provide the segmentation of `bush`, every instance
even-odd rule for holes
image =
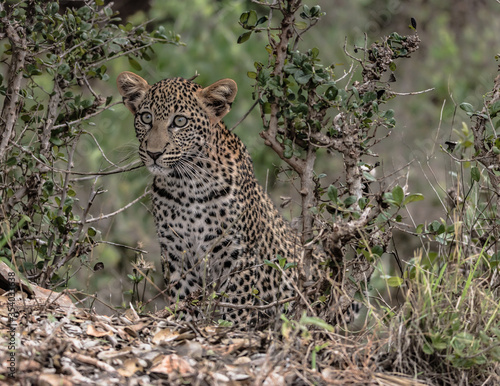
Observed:
[[[89,137],[96,141],[92,129],[99,114],[121,102],[113,102],[113,98],[99,93],[102,83],[108,81],[107,65],[116,58],[127,57],[131,66],[137,69],[140,65],[135,58],[149,60],[154,43],[179,44],[179,37],[167,33],[161,28],[150,33],[144,26],[122,25],[110,6],[104,6],[103,0],[87,1],[79,8],[60,11],[58,2],[28,1],[0,5],[0,37],[8,39],[2,62],[7,74],[5,79],[0,76],[0,93],[4,95],[0,127],[0,227],[0,255],[13,262],[26,277],[44,287],[64,286],[73,272],[83,263],[100,236],[94,225],[98,219],[91,218],[90,211],[97,197],[106,191],[97,184],[100,176],[125,171],[134,165],[121,166],[111,163],[102,152],[103,159],[110,165],[97,172],[88,172],[75,165],[74,157],[79,141],[84,137]],[[95,179],[89,198],[81,201],[74,186],[77,175]]]

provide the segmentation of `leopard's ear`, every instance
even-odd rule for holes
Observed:
[[[217,123],[230,111],[231,105],[235,98],[237,91],[237,85],[235,81],[231,79],[222,79],[209,86],[198,91],[199,98],[205,107],[210,117],[211,123]]]
[[[123,98],[123,101],[126,107],[134,114],[136,113],[139,106],[151,86],[141,77],[133,73],[125,71],[119,74],[117,78],[117,86],[119,91]]]

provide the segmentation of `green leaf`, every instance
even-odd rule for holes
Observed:
[[[377,245],[376,245],[371,248],[371,253],[374,255],[381,257],[384,252],[383,248],[381,246]]]
[[[471,170],[471,179],[476,182],[479,182],[480,178],[480,174],[481,176],[479,169],[476,167],[472,167]]]
[[[437,337],[432,337],[432,346],[437,350],[445,350],[448,346],[448,342],[443,340],[440,336],[435,336]]]
[[[265,259],[264,262],[267,265],[279,271],[279,267],[274,263],[269,260]]]
[[[368,181],[374,182],[375,180],[376,182],[376,178],[370,173],[365,171],[363,173],[364,178]]]
[[[253,31],[248,31],[250,32],[246,32],[239,36],[237,42],[239,44],[241,44],[245,42],[249,39],[252,32]]]
[[[128,39],[124,37],[121,37],[113,39],[113,42],[120,45],[125,45],[129,44],[129,39]]]
[[[330,185],[327,190],[327,193],[328,197],[332,202],[337,203],[338,203],[338,192],[337,188],[333,185]]]
[[[427,343],[425,343],[422,348],[424,352],[425,353],[429,355],[433,354],[434,352],[434,348],[433,350],[432,346]]]
[[[295,22],[295,27],[300,30],[303,30],[307,28],[308,24],[306,22],[300,21],[299,22]]]
[[[334,331],[334,328],[323,320],[317,317],[309,317],[304,313],[301,318],[300,320],[300,324],[305,325],[313,325],[324,329],[331,332]]]
[[[389,120],[390,118],[391,120],[394,116],[394,110],[390,109],[386,111],[385,111],[381,114],[380,115],[385,118]]]
[[[356,196],[351,196],[347,197],[344,201],[344,205],[347,207],[348,207],[355,203],[357,200]]]
[[[294,262],[289,262],[291,263],[286,263],[286,264],[283,268],[283,270],[292,269],[290,268],[295,268],[299,265],[298,264]]]
[[[128,58],[130,64],[132,68],[138,71],[141,71],[142,69],[141,65],[135,59],[131,57]]]
[[[57,137],[52,137],[51,136],[50,141],[53,145],[60,146],[64,144],[64,141],[61,139]]]
[[[35,265],[33,263],[26,261],[24,262],[23,263],[23,271],[25,272],[29,270],[35,269]]]
[[[441,234],[446,230],[444,225],[438,221],[436,220],[435,220],[429,225],[429,229],[433,232],[439,235],[440,234]]]
[[[252,10],[248,12],[249,15],[246,24],[253,26],[255,26],[257,22],[257,14],[255,10]]]
[[[58,73],[62,75],[64,75],[70,72],[71,69],[67,63],[62,63],[58,68]]]
[[[256,79],[257,78],[257,74],[256,72],[248,71],[247,74],[248,78],[252,79]]]
[[[56,2],[54,2],[49,5],[48,10],[51,15],[53,15],[57,13],[59,9],[59,4]]]
[[[399,287],[403,284],[404,280],[400,277],[394,276],[391,277],[387,279],[387,284],[391,287]]]
[[[305,84],[312,78],[312,74],[303,74],[295,78],[295,80],[296,80],[298,84]]]
[[[256,23],[255,25],[258,25],[263,23],[267,21],[268,19],[268,17],[266,16],[262,16]]]
[[[459,106],[461,109],[468,113],[474,113],[475,111],[473,107],[470,103],[464,103],[466,102],[462,103]]]
[[[424,200],[424,196],[420,193],[412,193],[406,197],[403,203],[403,207],[404,206],[412,202],[415,202]]]
[[[240,23],[244,25],[246,25],[248,21],[250,12],[248,11],[243,13],[242,13],[240,17]]]
[[[495,117],[500,110],[500,100],[497,100],[494,104],[489,107],[489,112],[491,117]]]
[[[368,91],[370,92],[366,92],[363,96],[363,101],[366,105],[367,104],[377,99],[377,94],[373,91]]]
[[[392,190],[392,195],[393,199],[398,206],[401,206],[403,202],[404,198],[404,192],[402,188],[398,185]]]
[[[325,95],[325,97],[329,100],[331,101],[335,99],[336,99],[337,96],[339,92],[338,88],[335,86],[331,86],[326,90]]]
[[[12,157],[8,159],[6,163],[6,166],[13,166],[17,164],[18,162],[16,157]]]

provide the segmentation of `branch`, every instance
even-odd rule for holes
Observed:
[[[87,219],[83,221],[72,221],[73,224],[87,224],[97,222],[106,219],[110,218],[122,212],[130,207],[145,197],[150,193],[150,190],[146,190],[143,194],[129,203],[123,207],[113,212],[106,215],[100,215],[99,217],[95,218]]]
[[[258,103],[259,102],[259,98],[257,98],[257,99],[249,109],[238,122],[231,127],[230,131],[232,131],[243,122],[255,107]]]
[[[497,195],[500,199],[500,177],[495,174],[495,168],[498,172],[500,168],[498,157],[491,149],[487,148],[487,144],[485,143],[486,127],[487,123],[490,122],[489,107],[500,100],[500,74],[495,79],[494,86],[491,99],[485,103],[485,105],[481,111],[481,115],[475,115],[476,124],[471,128],[474,136],[474,147],[477,153],[475,158],[479,159],[481,163],[485,166],[491,180],[491,184]]]
[[[417,95],[429,92],[435,90],[435,88],[431,88],[423,90],[412,92],[404,92],[406,93],[401,92],[387,91],[387,94],[390,96],[396,95],[400,96]]]
[[[98,115],[104,111],[124,102],[120,101],[108,105],[94,112],[76,120],[53,126],[53,129],[57,129],[59,128],[66,127],[80,123],[93,117]]]
[[[0,135],[1,139],[0,146],[0,161],[4,158],[7,147],[11,139],[16,121],[17,121],[19,109],[23,101],[20,97],[20,91],[22,80],[23,71],[25,64],[26,56],[28,51],[25,38],[22,37],[21,28],[18,32],[8,21],[4,20],[6,25],[5,32],[10,41],[12,54],[7,76],[8,82],[4,103],[0,118]]]
[[[300,1],[290,1],[290,11],[282,11],[283,15],[283,19],[281,22],[281,31],[278,36],[280,40],[274,50],[276,54],[276,60],[273,71],[273,76],[278,77],[282,80],[283,76],[283,70],[287,56],[287,50],[290,39],[294,36],[294,21],[295,19],[294,10],[300,3]],[[280,111],[280,107],[278,103],[273,103],[271,106],[271,112],[268,126],[265,131],[260,133],[261,137],[265,140],[265,144],[270,147],[287,163],[300,175],[302,175],[305,165],[303,160],[295,156],[286,159],[283,154],[283,148],[276,138],[279,126],[278,119]],[[261,113],[264,114],[263,110]],[[271,7],[268,3],[267,5]]]
[[[116,169],[108,171],[90,172],[80,172],[52,167],[52,166],[47,164],[39,158],[31,151],[27,147],[19,145],[20,144],[13,143],[14,146],[31,156],[38,163],[45,168],[47,169],[42,172],[50,171],[67,174],[83,176],[87,176],[88,177],[76,178],[70,180],[73,181],[79,181],[84,180],[91,179],[97,176],[105,176],[109,175],[118,174],[124,172],[132,171],[143,167],[142,161],[138,160],[132,162],[122,167],[116,165]]]
[[[46,121],[41,134],[40,135],[40,141],[41,145],[40,152],[43,156],[47,157],[50,152],[49,145],[50,140],[53,127],[58,115],[58,109],[59,103],[61,99],[61,91],[58,84],[57,75],[54,80],[54,84],[53,91],[51,94],[47,108]]]

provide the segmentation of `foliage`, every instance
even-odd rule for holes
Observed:
[[[302,240],[308,251],[299,265],[303,283],[310,279],[307,275],[312,269],[311,255],[314,242],[321,241],[331,256],[334,280],[342,282],[342,293],[353,295],[359,288],[358,283],[366,281],[373,269],[371,264],[385,252],[391,237],[394,222],[402,220],[398,211],[408,204],[423,199],[421,194],[411,194],[400,186],[382,176],[376,177],[377,157],[372,148],[390,135],[392,129],[397,129],[393,110],[384,108],[384,104],[397,96],[390,87],[397,60],[408,57],[418,48],[419,39],[416,33],[406,36],[394,33],[368,46],[354,48],[354,54],[344,51],[357,64],[340,77],[336,75],[334,65],[324,66],[321,62],[320,50],[316,47],[299,50],[304,34],[316,25],[324,14],[319,6],[310,7],[299,1],[281,1],[270,4],[263,2],[258,3],[269,8],[268,15],[259,17],[254,10],[242,13],[239,24],[248,31],[239,36],[238,43],[245,43],[253,33],[267,33],[268,63],[254,62],[255,71],[248,72],[248,76],[255,81],[254,98],[258,101],[265,130],[261,134],[265,141],[299,178],[297,189],[301,196],[301,210]],[[343,160],[343,179],[329,177],[315,172],[317,153],[326,150],[328,157]],[[345,297],[339,306],[343,309],[349,307],[351,301]],[[343,266],[351,265],[349,277],[343,277]],[[274,20],[276,11],[282,14],[280,22]]]
[[[455,130],[457,141],[448,141],[442,151],[452,159],[455,167],[452,173],[454,184],[446,192],[446,217],[416,226],[416,235],[420,238],[422,247],[408,263],[401,281],[397,286],[404,291],[404,303],[400,310],[388,310],[388,329],[393,345],[388,350],[394,361],[396,370],[407,373],[415,370],[434,375],[427,377],[433,381],[455,384],[466,378],[471,384],[483,384],[488,382],[489,377],[497,372],[500,361],[500,306],[498,302],[500,284],[498,276],[499,251],[498,220],[500,216],[498,202],[500,198],[498,153],[496,149],[499,124],[498,111],[500,76],[496,77],[492,91],[485,96],[483,109],[475,110],[470,103],[461,103],[460,107],[473,119],[472,127],[463,122],[461,130]]]
[[[336,263],[349,265],[351,281],[362,282],[361,272],[369,276],[368,265],[352,261],[374,263],[387,252],[393,229],[410,230],[412,224],[404,224],[400,210],[410,203],[423,200],[423,196],[377,175],[378,162],[366,162],[377,157],[372,149],[398,127],[393,110],[383,106],[399,95],[390,89],[398,59],[407,57],[418,48],[419,39],[416,33],[406,36],[393,33],[370,45],[355,46],[354,53],[344,52],[358,65],[339,78],[335,77],[335,67],[321,65],[320,50],[309,46],[302,52],[298,49],[305,33],[324,15],[319,6],[309,7],[298,1],[267,2],[258,2],[269,9],[268,16],[261,16],[254,10],[241,15],[240,24],[246,30],[237,41],[246,44],[253,34],[267,33],[269,62],[256,62],[248,76],[255,81],[254,98],[258,101],[265,130],[260,135],[297,176],[302,201],[301,216],[304,244],[309,245],[321,241]],[[397,359],[394,368],[406,373],[431,372],[433,380],[449,377],[457,381],[466,377],[473,382],[483,382],[500,360],[499,346],[500,322],[498,299],[498,201],[500,197],[498,163],[499,93],[500,77],[496,78],[494,90],[486,97],[483,108],[478,111],[466,102],[459,106],[476,121],[470,129],[464,125],[458,142],[448,141],[447,153],[456,163],[460,171],[454,175],[455,186],[447,190],[447,219],[431,220],[406,232],[420,238],[423,249],[405,268],[402,277],[385,275],[387,285],[404,290],[404,306],[399,310],[386,306],[388,327],[381,328],[389,337],[388,355]],[[327,176],[314,173],[317,152],[326,148],[331,157],[342,156],[344,178],[329,181]],[[284,319],[282,335],[286,340],[292,330],[303,335],[309,331],[299,322]],[[344,277],[344,293],[353,294],[354,289]],[[273,24],[274,13],[281,13],[279,24]],[[307,258],[298,264],[308,270]],[[346,261],[349,249],[355,260]],[[416,21],[412,19],[409,27],[416,30]],[[312,368],[316,369],[316,353],[312,359]],[[430,248],[437,244],[438,252]]]
[[[98,178],[135,167],[112,161],[101,150],[115,148],[117,135],[100,139],[94,119],[112,116],[113,132],[118,132],[119,118],[111,109],[115,104],[102,90],[120,56],[128,70],[151,72],[156,79],[178,75],[189,77],[198,69],[202,77],[235,77],[240,87],[240,98],[232,115],[243,115],[246,85],[251,81],[265,130],[261,135],[281,159],[288,179],[296,178],[301,201],[303,241],[310,246],[321,241],[334,258],[331,266],[335,280],[343,279],[350,295],[358,288],[363,267],[376,266],[386,287],[403,297],[401,308],[379,299],[386,314],[374,331],[381,334],[379,351],[386,352],[382,359],[366,353],[365,366],[381,366],[389,361],[392,369],[440,383],[486,383],[490,374],[498,373],[500,328],[498,298],[499,231],[498,227],[499,171],[498,166],[500,113],[497,81],[483,101],[485,62],[497,37],[494,23],[483,23],[494,39],[478,38],[474,23],[459,24],[461,35],[453,29],[453,15],[431,14],[440,3],[432,0],[409,16],[393,2],[374,0],[347,3],[326,15],[322,8],[297,1],[261,2],[252,10],[242,10],[250,2],[196,0],[196,7],[176,1],[153,8],[159,24],[186,25],[193,34],[193,43],[173,61],[170,52],[158,52],[158,62],[148,65],[154,43],[179,43],[179,38],[161,28],[147,33],[145,25],[120,24],[114,12],[100,1],[88,1],[83,8],[61,11],[57,2],[28,1],[0,6],[0,37],[4,46],[0,92],[4,97],[0,126],[1,184],[0,199],[0,255],[14,261],[29,279],[49,287],[66,284],[72,273],[88,263],[88,254],[100,240],[99,212],[93,217],[96,202],[106,193]],[[411,180],[384,179],[379,160],[403,151],[386,139],[391,133],[403,140],[418,137],[428,161],[436,155],[426,150],[442,142],[441,153],[450,160],[449,187],[432,184],[443,214],[435,214],[435,207],[420,205],[424,195],[410,192]],[[304,362],[316,374],[348,347],[317,340],[318,334],[331,334],[332,326],[319,317],[300,314],[297,320],[282,318],[282,341],[294,348],[300,338],[308,347]],[[400,96],[391,89],[405,69],[415,78],[422,72],[426,87],[437,87],[436,94],[415,97],[415,115],[405,121]],[[152,267],[139,258],[132,274],[132,300],[138,300],[140,311],[147,302],[146,284],[154,286],[150,278]],[[418,31],[429,46],[425,57],[400,65],[418,46],[418,34],[401,35],[409,20],[411,15],[427,22],[427,31]],[[259,175],[264,176],[270,157],[253,144],[252,129],[239,132],[250,145]],[[429,133],[441,108],[454,129],[446,141]],[[380,258],[401,250],[401,277],[385,274]],[[137,216],[131,216],[134,225],[114,224],[110,240],[137,237]],[[107,179],[105,188],[123,194],[123,184],[134,194],[138,191],[134,173],[121,185],[111,185]],[[346,34],[356,45],[344,44],[344,53],[354,62],[350,68],[333,39]],[[419,221],[406,225],[408,204],[414,203]],[[343,165],[338,179],[322,169],[326,164]],[[468,102],[443,106],[441,101],[451,93]],[[390,239],[397,229],[411,239],[407,246]],[[95,150],[91,156],[78,153],[79,146],[87,141]],[[457,123],[450,113],[472,117],[472,124]],[[412,260],[406,258],[415,239],[422,245]],[[367,331],[363,345],[373,347],[378,336]],[[87,196],[82,195],[83,178],[94,181]],[[284,271],[290,262],[264,262]],[[363,31],[350,31],[354,14]],[[365,6],[379,25],[368,24],[369,16],[361,12]],[[244,126],[260,126],[251,115]],[[387,25],[401,33],[385,34]],[[448,79],[452,73],[460,74],[453,83]],[[246,73],[247,81],[237,77]]]
[[[47,287],[62,286],[67,282],[75,257],[85,264],[87,254],[99,240],[99,232],[91,225],[99,220],[89,218],[91,207],[97,196],[106,191],[98,185],[99,176],[119,172],[128,169],[112,163],[98,172],[84,172],[74,160],[80,139],[87,136],[95,141],[93,134],[94,118],[104,111],[119,103],[93,90],[96,85],[108,79],[107,64],[117,57],[127,57],[131,66],[138,69],[139,65],[135,58],[149,60],[154,43],[179,44],[178,36],[168,36],[162,28],[149,33],[144,26],[122,25],[114,11],[101,0],[87,1],[79,8],[60,11],[58,2],[30,0],[0,6],[0,33],[6,48],[2,59],[6,66],[7,78],[0,77],[0,91],[4,96],[0,128],[0,166],[1,170],[0,213],[1,236],[0,255],[12,260],[29,279]],[[87,201],[81,202],[76,192],[75,181],[76,176],[94,177],[94,184]]]

